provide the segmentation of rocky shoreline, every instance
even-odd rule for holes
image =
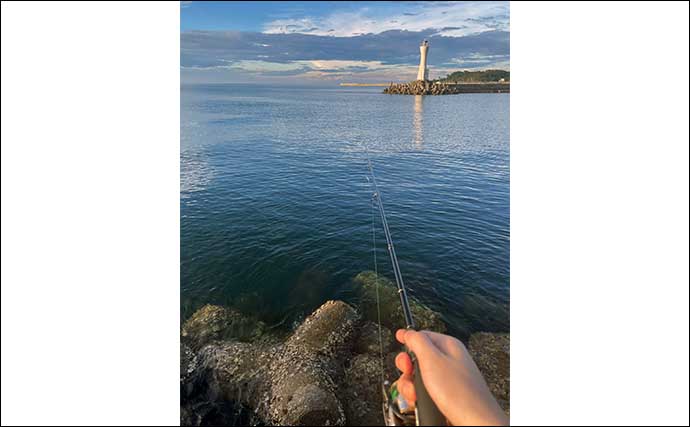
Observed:
[[[510,93],[510,83],[473,83],[445,84],[440,82],[420,80],[416,80],[408,83],[392,83],[382,91],[385,94],[410,95],[445,95],[467,93]]]
[[[377,324],[372,320],[371,292],[375,290],[375,275],[371,272],[362,272],[354,279],[362,296],[355,307],[340,301],[327,301],[307,318],[286,338],[270,334],[262,322],[239,314],[231,308],[209,305],[202,307],[183,324],[181,331],[181,425],[383,425],[381,410],[381,366]],[[499,402],[508,413],[509,407],[509,335],[481,333],[470,336],[469,349]],[[398,376],[393,360],[399,349],[393,338],[393,328],[400,324],[396,310],[400,303],[383,304],[387,299],[398,296],[394,286],[388,279],[379,278],[384,324],[382,328],[385,375],[390,379]],[[413,314],[423,328],[442,332],[446,329],[439,315],[415,301],[412,305]]]

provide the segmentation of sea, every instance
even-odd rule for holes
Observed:
[[[353,278],[360,272],[377,269],[381,275],[394,279],[378,211],[374,209],[367,160],[372,162],[408,295],[441,314],[449,333],[465,341],[473,332],[509,332],[510,252],[509,94],[465,94],[441,96],[384,95],[381,87],[362,87],[231,84],[183,84],[181,88],[180,214],[181,320],[188,318],[198,308],[207,303],[225,305],[261,319],[273,328],[289,330],[329,298],[354,302],[358,294]]]

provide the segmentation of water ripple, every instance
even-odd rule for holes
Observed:
[[[506,330],[509,326],[509,95],[484,94],[425,98],[383,96],[376,90],[350,90],[217,85],[183,88],[181,136],[181,284],[183,317],[205,302],[234,304],[274,322],[299,318],[328,298],[355,298],[350,279],[360,271],[372,268],[370,187],[366,180],[366,146],[373,160],[403,272],[411,294],[442,313],[452,332],[462,337],[475,330]],[[383,245],[377,249],[381,272],[390,270]]]

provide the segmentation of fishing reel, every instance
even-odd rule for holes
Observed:
[[[412,403],[407,401],[402,395],[398,389],[398,381],[391,383],[385,380],[382,384],[383,398],[383,412],[385,424],[389,426],[444,426],[448,425],[447,420],[431,398],[423,382],[421,373],[416,360],[412,355],[415,373],[414,380],[414,386],[417,398],[416,402]]]
[[[382,385],[383,399],[383,415],[386,426],[414,426],[418,425],[415,403],[410,403],[402,396],[397,387],[397,380],[391,384],[389,381],[384,381]]]
[[[429,395],[423,382],[421,372],[414,355],[410,353],[414,368],[414,385],[417,398],[416,404],[411,404],[404,399],[397,387],[397,381],[391,384],[387,381],[382,382],[383,400],[383,414],[386,425],[393,426],[417,426],[421,425],[442,426],[446,425],[447,421]],[[372,231],[374,248],[376,248],[376,237],[373,211],[377,203],[393,270],[407,329],[414,329],[415,325],[403,280],[400,270],[379,190],[375,178],[372,164],[367,152],[368,164],[374,191],[372,198]],[[376,251],[374,250],[374,261],[376,278],[378,276],[378,269],[376,259]],[[379,306],[378,280],[376,282],[377,309]],[[383,371],[383,350],[381,352],[382,373]],[[379,323],[380,328],[380,310],[378,309]],[[379,328],[379,339],[381,342],[381,333]]]

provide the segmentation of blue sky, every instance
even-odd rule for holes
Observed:
[[[430,77],[435,78],[460,69],[509,68],[509,2],[353,2],[181,2],[181,74],[183,82],[259,82],[264,81],[310,83],[407,81],[414,79],[419,58],[418,42],[426,38],[430,43],[429,59]]]

